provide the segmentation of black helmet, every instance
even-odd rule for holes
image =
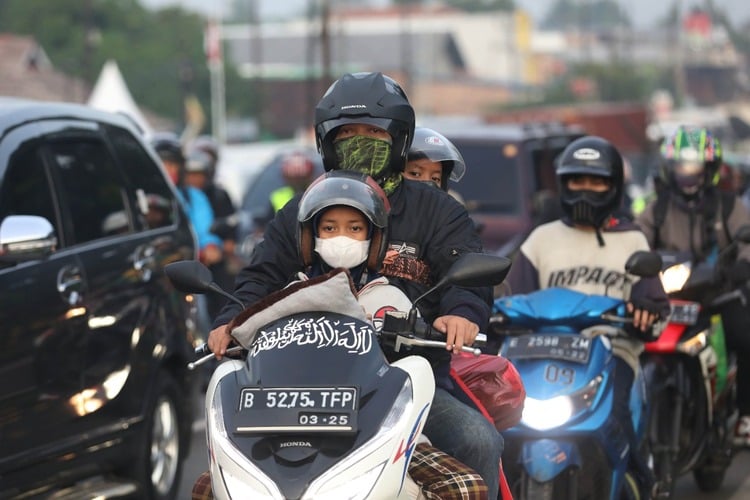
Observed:
[[[159,132],[154,134],[151,140],[151,144],[159,157],[163,160],[175,162],[184,167],[185,159],[181,142],[177,135],[171,132]]]
[[[297,239],[299,252],[305,266],[311,265],[313,261],[314,240],[316,233],[314,222],[318,214],[323,210],[330,207],[340,205],[351,207],[363,213],[372,226],[367,266],[370,271],[378,271],[386,251],[388,240],[387,236],[388,218],[390,207],[387,196],[379,185],[370,177],[365,174],[350,171],[339,170],[326,173],[316,179],[306,190],[299,202]]]
[[[407,161],[411,161],[425,158],[431,161],[441,163],[443,167],[442,173],[441,188],[446,191],[448,187],[448,179],[454,182],[458,182],[463,176],[466,170],[466,166],[463,157],[454,144],[441,134],[432,129],[424,127],[415,127],[414,139],[407,155]]]
[[[585,136],[571,142],[558,157],[556,170],[563,212],[575,222],[591,225],[597,228],[601,226],[604,222],[621,204],[623,195],[623,160],[621,155],[611,143],[601,137],[593,136]],[[572,175],[589,175],[609,178],[611,182],[611,187],[607,192],[599,193],[585,190],[581,191],[573,191],[567,188],[567,177]]]
[[[322,157],[325,169],[332,170],[337,168],[333,142],[336,128],[346,123],[362,123],[374,125],[388,131],[393,140],[389,168],[390,172],[401,172],[405,165],[407,152],[412,142],[415,124],[415,115],[406,95],[398,83],[381,72],[347,74],[332,84],[315,108],[315,130],[317,147]]]

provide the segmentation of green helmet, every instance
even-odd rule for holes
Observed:
[[[663,161],[661,172],[662,178],[673,191],[686,196],[692,196],[712,184],[717,173],[722,160],[722,152],[719,140],[709,131],[705,128],[698,127],[680,126],[672,135],[663,142],[661,149]]]

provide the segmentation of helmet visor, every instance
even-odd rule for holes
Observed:
[[[364,115],[359,116],[349,116],[326,121],[318,125],[318,130],[320,137],[324,140],[329,139],[333,141],[334,137],[329,135],[342,125],[351,124],[362,124],[375,126],[387,131],[393,138],[398,135],[398,124],[393,120],[385,118],[377,118]]]
[[[464,176],[466,169],[465,162],[461,154],[455,146],[447,139],[442,135],[432,130],[428,129],[417,128],[415,132],[415,136],[408,153],[407,160],[408,161],[426,158],[434,162],[451,162],[444,166],[452,166],[450,173],[449,179],[454,182],[458,182]]]
[[[298,222],[309,222],[323,209],[338,205],[348,206],[360,211],[372,224],[381,229],[386,227],[390,206],[387,198],[375,181],[364,175],[346,171],[337,171],[335,176],[331,173],[325,174],[312,183],[306,191],[300,201],[298,212]]]
[[[704,177],[705,167],[702,162],[694,161],[680,161],[672,163],[672,167],[675,183],[679,189],[686,194],[693,194],[702,186]]]
[[[680,162],[676,162],[673,167],[676,176],[689,176],[702,175],[705,168],[703,163],[694,161],[690,162],[686,161],[682,161]]]

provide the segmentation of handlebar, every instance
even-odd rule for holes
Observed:
[[[195,352],[196,356],[203,356],[193,362],[189,362],[187,366],[189,370],[193,370],[197,367],[207,362],[211,359],[215,357],[208,347],[209,346],[205,343],[195,348]],[[235,346],[227,349],[226,352],[227,355],[241,352],[244,348],[241,346]]]
[[[396,335],[396,349],[397,353],[402,346],[425,347],[437,347],[446,348],[448,345],[445,341],[421,339],[416,337],[408,337],[401,335]],[[188,363],[188,370],[194,370],[198,367],[206,363],[214,357],[214,353],[208,348],[208,344],[204,343],[195,348],[195,355],[198,359],[192,362]],[[474,340],[474,345],[482,346],[487,344],[487,335],[479,332]],[[470,353],[478,357],[482,352],[478,347],[462,346],[461,351]],[[244,348],[241,346],[235,346],[227,349],[227,354],[233,354],[242,352]],[[430,331],[426,336],[434,335],[434,330],[430,327]]]
[[[396,336],[395,349],[396,352],[400,351],[401,346],[423,347],[438,348],[446,348],[448,344],[443,341],[428,340],[415,337],[407,337],[400,335]],[[462,352],[472,353],[474,356],[478,356],[482,353],[479,348],[468,346],[462,346]]]

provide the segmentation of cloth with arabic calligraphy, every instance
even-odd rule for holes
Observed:
[[[308,280],[295,282],[283,289],[271,294],[238,314],[229,324],[229,329],[233,338],[244,348],[249,348],[252,343],[259,328],[281,318],[298,313],[324,311],[346,315],[367,322],[365,311],[357,300],[355,288],[348,271],[343,268],[337,268],[328,273]]]

